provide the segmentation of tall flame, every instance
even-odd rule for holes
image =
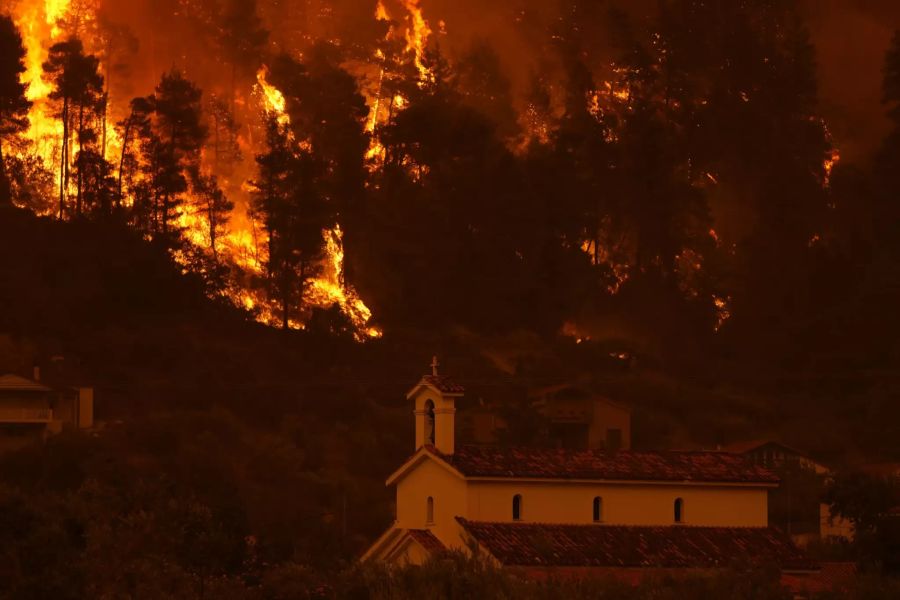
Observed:
[[[35,151],[47,166],[55,164],[56,154],[61,143],[63,128],[61,123],[51,115],[47,100],[52,90],[50,84],[43,79],[43,64],[47,58],[49,45],[57,41],[62,33],[58,22],[67,14],[71,0],[47,0],[43,2],[35,2],[24,4],[19,9],[16,23],[22,34],[26,52],[26,71],[23,75],[23,83],[28,83],[27,97],[33,104],[29,116],[30,126],[26,136],[33,145]]]
[[[426,52],[428,41],[433,32],[423,14],[420,4],[420,0],[403,0],[404,6],[409,13],[409,25],[406,32],[407,50],[414,53],[416,66],[423,81],[432,81],[434,76],[425,63]]]
[[[290,118],[286,113],[286,101],[282,92],[274,86],[268,83],[267,79],[268,69],[264,66],[257,72],[257,81],[263,96],[265,111],[276,116],[277,120],[280,125],[286,125],[290,123]]]
[[[347,285],[344,279],[344,263],[343,232],[338,224],[334,229],[322,231],[326,256],[320,276],[312,282],[306,294],[306,301],[313,306],[326,308],[337,304],[354,325],[358,338],[379,337],[383,334],[379,329],[368,325],[373,313],[351,286]],[[279,124],[287,125],[291,122],[286,112],[286,99],[281,91],[267,81],[268,68],[262,67],[257,74],[257,82],[263,99],[264,111],[275,116]],[[258,302],[245,293],[242,303],[249,308],[255,308]],[[259,314],[262,321],[271,322],[275,321],[271,313],[262,310]],[[262,274],[262,264],[258,262],[250,265],[257,274]],[[248,243],[254,240],[245,237],[242,241]],[[291,327],[303,327],[298,323],[293,323]],[[301,146],[309,144],[304,141]]]

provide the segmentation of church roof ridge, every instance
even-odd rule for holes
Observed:
[[[453,455],[445,455],[433,449],[428,450],[467,477],[543,479],[605,480],[681,482],[738,483],[775,485],[781,481],[775,474],[739,455],[715,451],[644,451],[626,450],[612,451],[581,449],[550,449],[527,447],[500,447],[463,445],[457,448]]]

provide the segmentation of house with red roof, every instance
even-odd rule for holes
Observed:
[[[396,520],[361,559],[398,565],[419,564],[446,550],[475,551],[498,566],[538,573],[648,573],[661,570],[693,571],[723,568],[736,564],[777,565],[785,573],[805,581],[819,572],[821,567],[806,557],[785,534],[768,526],[767,492],[780,484],[776,474],[738,454],[722,452],[517,448],[456,445],[455,427],[456,403],[465,389],[438,374],[435,363],[432,374],[422,378],[406,396],[415,408],[415,452],[387,479],[387,485],[396,487]]]

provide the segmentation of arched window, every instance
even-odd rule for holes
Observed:
[[[519,493],[513,497],[512,508],[512,516],[514,521],[518,521],[522,519],[522,497]]]
[[[435,445],[435,408],[433,400],[427,400],[425,404],[425,444],[433,446]]]
[[[428,497],[426,503],[426,524],[434,524],[434,501],[433,497]]]
[[[603,518],[603,502],[602,498],[598,496],[593,499],[593,522],[602,522]]]
[[[674,503],[674,519],[675,523],[684,523],[684,500],[681,498],[677,498]]]

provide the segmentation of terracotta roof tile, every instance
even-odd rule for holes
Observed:
[[[433,386],[443,393],[460,394],[465,393],[465,388],[446,377],[443,376],[427,375],[423,377],[422,382]]]
[[[459,523],[475,540],[505,566],[535,567],[724,568],[734,563],[755,564],[773,563],[787,570],[815,570],[819,565],[809,559],[782,533],[770,528],[726,528],[722,527],[573,525],[474,522],[458,517]]]
[[[453,456],[438,455],[467,477],[532,478],[604,480],[741,483],[755,483],[776,484],[780,481],[775,474],[751,462],[742,456],[723,452],[653,452],[584,450],[461,446]]]
[[[414,529],[409,529],[408,532],[410,536],[417,542],[428,552],[432,554],[436,554],[446,551],[446,547],[444,545],[430,530]]]

